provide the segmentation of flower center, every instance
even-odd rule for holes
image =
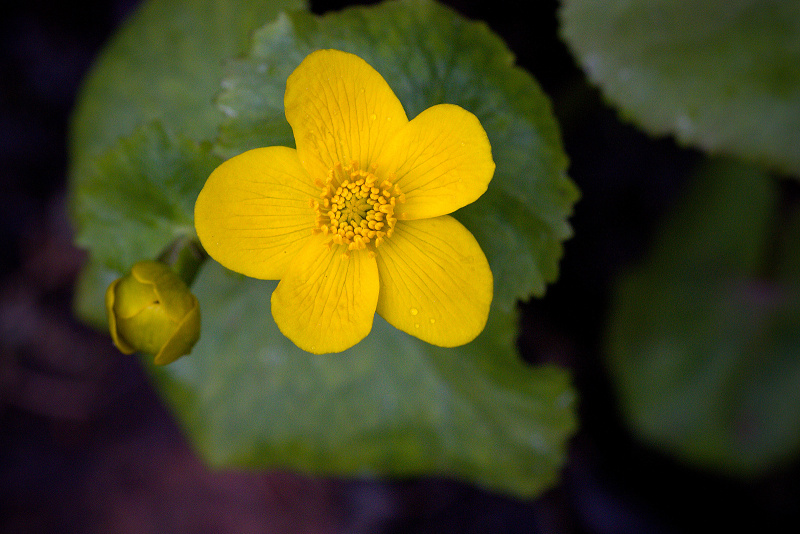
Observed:
[[[403,203],[405,199],[398,186],[386,179],[379,184],[376,175],[361,169],[356,161],[345,167],[338,162],[330,171],[324,183],[317,182],[322,189],[319,201],[311,200],[316,214],[316,227],[314,231],[333,237],[328,244],[347,245],[347,251],[369,249],[371,254],[386,238],[391,237],[397,220],[394,211],[397,203]]]

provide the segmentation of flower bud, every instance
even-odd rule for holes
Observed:
[[[111,336],[118,349],[127,355],[137,351],[155,355],[154,363],[161,365],[171,363],[182,355],[189,354],[200,335],[200,314],[198,301],[183,281],[167,265],[153,261],[140,261],[133,266],[130,274],[114,281],[108,288],[105,298]]]

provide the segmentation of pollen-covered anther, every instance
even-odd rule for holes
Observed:
[[[361,169],[356,161],[349,165],[335,164],[328,173],[324,184],[318,184],[321,190],[320,199],[310,201],[316,215],[314,232],[332,236],[329,245],[347,245],[345,257],[349,257],[349,251],[367,249],[371,252],[392,234],[397,218],[393,215],[396,204],[404,202],[405,198],[397,185],[387,178],[378,184],[374,166],[370,172]]]

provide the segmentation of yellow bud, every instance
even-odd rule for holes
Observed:
[[[200,335],[200,313],[197,299],[176,273],[166,265],[155,261],[141,261],[133,266],[130,274],[114,281],[108,288],[105,298],[111,336],[114,343],[123,353],[128,354],[138,351],[155,356],[154,364],[167,364],[190,352]]]

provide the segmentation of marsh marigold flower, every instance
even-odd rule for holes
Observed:
[[[272,313],[280,331],[301,348],[312,353],[340,352],[356,344],[370,332],[376,311],[393,326],[434,345],[450,347],[464,344],[475,338],[485,326],[493,293],[492,275],[485,256],[472,234],[448,214],[478,199],[486,190],[495,170],[487,135],[475,115],[449,103],[433,106],[409,121],[401,104],[382,76],[358,56],[334,50],[320,50],[308,55],[287,80],[284,103],[286,117],[293,130],[297,149],[274,147],[254,149],[225,161],[210,175],[194,206],[196,231],[207,252],[225,267],[253,278],[280,280],[271,298]]]

